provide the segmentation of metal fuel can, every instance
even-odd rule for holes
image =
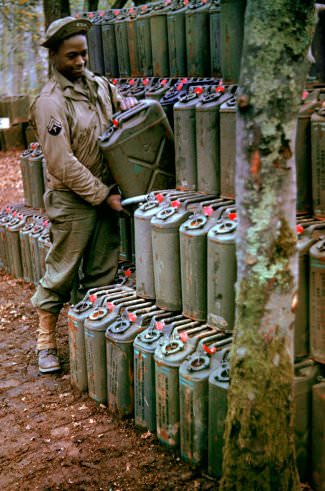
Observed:
[[[141,76],[153,76],[153,65],[152,52],[151,39],[150,20],[150,16],[153,6],[149,4],[145,4],[140,7],[136,23],[137,37],[138,53],[139,69]]]
[[[210,60],[210,36],[209,15],[210,3],[206,0],[192,0],[188,5],[185,15],[186,37],[186,43],[187,51],[186,55],[187,59],[187,72],[188,76],[204,76],[211,75]]]
[[[310,349],[311,357],[316,361],[325,365],[325,240],[324,236],[313,245],[312,245],[309,251],[309,256],[310,260],[309,267],[309,300],[310,304],[309,313],[310,337]]]
[[[163,95],[170,89],[174,82],[174,80],[170,78],[159,78],[158,81],[154,81],[146,90],[145,93],[145,98],[157,100],[159,102]]]
[[[32,206],[31,190],[30,185],[29,175],[28,168],[28,158],[32,152],[32,148],[27,148],[29,149],[24,150],[21,155],[20,158],[20,166],[22,177],[24,193],[25,202],[26,206]]]
[[[168,39],[169,61],[169,73],[171,77],[178,77],[185,76],[187,72],[186,47],[186,37],[185,14],[187,10],[187,0],[173,0],[170,10],[167,14],[167,27]]]
[[[132,77],[137,77],[141,76],[141,72],[139,67],[138,52],[137,32],[136,27],[137,17],[139,9],[136,7],[132,7],[128,9],[127,27],[128,47],[130,63],[130,71]]]
[[[325,427],[324,423],[325,405],[325,381],[323,377],[321,382],[312,386],[312,483],[314,491],[325,491]]]
[[[38,246],[40,262],[40,271],[41,277],[43,277],[45,273],[46,269],[46,258],[48,253],[51,246],[51,242],[50,238],[49,229],[45,228],[41,235],[39,236],[38,241]]]
[[[220,0],[212,0],[209,10],[209,17],[210,39],[210,52],[211,76],[221,76],[221,37],[220,14],[221,9],[220,6]]]
[[[103,52],[102,35],[102,27],[104,12],[101,11],[97,13],[91,12],[88,13],[88,19],[93,23],[92,27],[88,30],[87,35],[88,46],[89,56],[89,67],[91,71],[98,75],[104,75],[105,73]]]
[[[128,38],[127,19],[128,15],[126,9],[121,9],[119,15],[115,19],[114,25],[116,44],[117,55],[119,71],[119,77],[131,77],[131,69],[129,51]]]
[[[234,199],[235,197],[235,180],[236,158],[236,98],[233,97],[222,104],[220,108],[220,190],[221,196]]]
[[[221,67],[221,71],[224,81],[227,82],[237,83],[239,79],[243,41],[245,9],[246,3],[241,0],[220,0],[220,45]]]
[[[23,277],[24,281],[29,282],[33,282],[33,272],[32,268],[31,255],[29,235],[34,227],[34,223],[32,220],[30,223],[26,223],[23,227],[19,232],[21,251],[22,266],[23,272]]]
[[[31,231],[28,235],[31,255],[31,261],[33,273],[33,281],[36,285],[41,278],[41,266],[39,252],[38,243],[38,239],[44,230],[44,224],[36,223]]]
[[[44,195],[44,181],[42,161],[43,159],[43,155],[41,147],[38,145],[28,156],[28,176],[30,185],[31,195],[31,203],[32,207],[37,208],[44,208],[43,193]]]
[[[153,72],[153,77],[160,77],[169,76],[169,53],[168,46],[167,23],[167,14],[170,9],[170,5],[168,0],[161,2],[154,6],[153,10],[151,11],[150,22],[151,46],[152,50]]]
[[[318,111],[314,112],[311,117],[311,157],[312,179],[312,203],[313,215],[318,218],[325,219],[325,103],[323,103],[323,107],[318,109]]]
[[[117,54],[115,32],[114,27],[115,19],[119,14],[119,10],[107,10],[104,15],[101,26],[102,44],[103,55],[104,71],[105,76],[110,77],[118,77],[119,75]]]
[[[20,238],[19,233],[26,223],[26,216],[22,214],[18,214],[8,222],[6,226],[6,238],[8,255],[9,265],[9,269],[12,275],[16,278],[23,278],[23,272],[21,251]]]

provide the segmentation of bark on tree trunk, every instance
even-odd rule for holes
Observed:
[[[237,235],[237,260],[238,276],[236,290],[237,298],[235,336],[231,359],[231,383],[228,396],[228,412],[225,431],[225,442],[221,490],[296,491],[300,486],[295,460],[293,409],[293,361],[292,332],[296,299],[297,271],[295,217],[295,168],[292,156],[294,146],[291,140],[299,104],[308,70],[306,55],[311,42],[315,19],[313,0],[266,0],[262,2],[248,0],[245,15],[245,31],[237,115],[237,153],[236,190],[239,220]]]
[[[43,7],[45,19],[45,25],[46,29],[52,21],[70,15],[70,7],[69,0],[43,0]]]

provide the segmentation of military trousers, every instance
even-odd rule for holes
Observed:
[[[117,270],[120,238],[119,229],[119,222],[117,214],[106,205],[102,205],[94,207],[71,191],[49,190],[44,195],[45,206],[50,223],[50,232],[51,246],[46,258],[46,272],[40,281],[36,291],[32,298],[32,304],[36,307],[55,314],[59,313],[64,303],[69,302],[73,288],[78,284],[79,298],[83,296],[88,289],[101,286],[107,285],[113,282]]]

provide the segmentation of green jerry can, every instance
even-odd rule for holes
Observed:
[[[180,440],[180,414],[179,391],[179,368],[182,363],[195,349],[199,341],[208,337],[215,333],[215,329],[207,326],[196,321],[191,321],[186,328],[179,333],[176,327],[170,339],[161,345],[157,346],[154,357],[155,363],[156,403],[157,435],[159,440],[166,445],[172,448],[179,448]]]
[[[28,168],[28,159],[31,153],[32,153],[32,148],[27,148],[29,149],[23,151],[20,157],[20,166],[23,184],[24,195],[25,201],[26,206],[32,206],[31,190],[30,185],[29,175]]]
[[[145,93],[147,89],[148,86],[149,88],[151,84],[154,79],[151,77],[152,78],[145,77],[147,78],[137,79],[138,83],[132,87],[131,87],[129,93],[128,91],[127,95],[134,96],[137,100],[142,101],[145,97]]]
[[[96,307],[92,313],[85,319],[84,324],[85,345],[88,388],[88,395],[97,402],[107,404],[107,381],[106,358],[106,352],[105,333],[108,326],[114,322],[123,309],[137,301],[136,299],[129,300],[124,298],[123,294],[116,294],[115,299],[110,298],[109,305],[106,301],[106,306]]]
[[[235,197],[235,180],[236,158],[236,100],[234,96],[221,105],[220,110],[220,190],[221,196],[234,199]]]
[[[112,124],[104,134],[99,139],[99,144],[115,181],[120,187],[124,197],[128,197],[145,194],[153,190],[168,188],[173,188],[175,183],[174,150],[174,137],[165,113],[157,101],[145,99],[131,109],[121,114],[114,115]]]
[[[314,491],[325,491],[325,427],[324,423],[325,405],[325,379],[323,378],[320,384],[315,384],[312,388],[312,483]]]
[[[43,277],[45,273],[46,269],[46,257],[48,253],[51,246],[51,242],[50,238],[49,229],[45,228],[41,235],[39,236],[38,241],[38,245],[40,261],[41,273],[41,277]]]
[[[102,33],[102,27],[104,12],[92,13],[94,12],[88,12],[88,20],[92,21],[92,26],[87,33],[88,48],[89,60],[89,67],[91,71],[98,75],[104,75],[105,73],[103,52]]]
[[[18,214],[8,222],[6,226],[6,237],[8,254],[9,266],[9,270],[12,275],[17,279],[23,278],[23,273],[20,242],[19,231],[23,228],[26,223],[27,217],[22,214]]]
[[[233,96],[236,90],[237,86],[225,87],[220,84],[210,93],[202,96],[195,109],[196,113],[196,156],[197,160],[196,164],[197,172],[197,187],[198,191],[220,194],[220,111],[220,107]]]
[[[136,336],[133,344],[134,350],[134,381],[135,415],[135,424],[142,429],[146,429],[152,432],[156,432],[156,404],[155,381],[155,371],[154,354],[158,344],[162,344],[177,326],[190,324],[192,320],[186,319],[183,315],[167,312],[162,312],[153,317],[148,328]]]
[[[136,27],[137,17],[139,9],[136,7],[132,7],[128,9],[127,28],[128,46],[130,65],[130,72],[132,77],[141,77],[141,72],[139,67],[138,52],[137,31]]]
[[[42,150],[39,144],[33,148],[33,152],[29,154],[28,159],[28,174],[30,186],[31,194],[31,204],[33,208],[44,208],[43,193],[44,195],[44,180],[42,160],[43,160],[43,155]]]
[[[185,14],[187,10],[188,0],[173,0],[170,10],[167,14],[167,30],[168,38],[169,60],[169,73],[170,77],[178,77],[185,76],[187,72],[186,51],[186,37]]]
[[[153,67],[152,52],[151,41],[150,20],[150,16],[153,6],[149,4],[145,4],[140,6],[137,18],[136,25],[137,37],[138,55],[139,69],[141,76],[153,76]]]
[[[129,53],[128,40],[127,19],[128,15],[126,9],[121,9],[119,15],[115,19],[114,25],[116,44],[117,55],[119,72],[119,77],[131,77],[131,70]]]
[[[200,77],[209,75],[211,75],[210,60],[210,41],[209,14],[210,4],[208,0],[191,0],[185,14],[186,40],[186,47],[187,51],[186,55],[187,61],[187,76],[198,76]]]
[[[48,187],[47,167],[47,163],[45,158],[43,156],[42,161],[42,170],[43,176],[44,190],[47,191]]]
[[[319,368],[312,360],[308,359],[294,364],[294,387],[293,385],[295,416],[295,436],[296,456],[297,466],[301,481],[304,482],[310,478],[311,464],[311,442],[312,410],[312,387],[316,382],[319,375]]]
[[[101,24],[102,46],[103,53],[104,73],[106,77],[117,77],[119,76],[115,34],[114,25],[116,17],[119,15],[119,10],[106,10]]]
[[[235,316],[235,284],[237,276],[236,251],[235,236],[236,236],[237,220],[235,210],[232,210],[228,215],[223,217],[221,221],[209,230],[208,234],[207,249],[207,314],[208,324],[220,327],[220,320],[224,326],[226,320],[226,330],[232,330],[234,326]]]
[[[221,76],[221,54],[220,50],[221,42],[220,10],[220,0],[211,0],[211,3],[209,11],[209,17],[210,39],[210,54],[211,76]]]
[[[169,206],[160,210],[151,220],[152,246],[156,303],[160,308],[175,311],[182,309],[181,286],[180,254],[179,235],[179,228],[181,225],[199,205],[200,202],[215,198],[215,196],[203,195],[198,193],[192,197],[188,197],[184,199],[180,198],[173,200]]]
[[[181,455],[183,459],[193,465],[207,467],[208,447],[208,381],[210,373],[222,363],[225,356],[225,351],[224,347],[230,344],[232,339],[224,333],[219,332],[200,342],[195,352],[186,359],[181,365],[179,371],[180,420],[180,445]]]
[[[244,18],[246,1],[241,0],[220,0],[220,44],[221,66],[221,72],[225,82],[237,83],[239,79],[243,41],[244,27]]]
[[[210,373],[208,381],[208,472],[212,477],[220,478],[222,474],[223,447],[224,443],[224,428],[228,405],[227,404],[228,391],[230,382],[229,375],[230,368],[229,361],[230,349],[225,349],[220,365]]]
[[[310,261],[309,266],[309,301],[310,305],[309,312],[310,338],[310,352],[313,359],[320,363],[325,363],[325,239],[324,236],[312,246],[309,251],[309,257]]]
[[[24,281],[29,282],[33,282],[33,272],[32,268],[31,255],[29,235],[33,229],[35,224],[33,220],[29,223],[26,223],[22,229],[19,232],[21,251],[22,266],[23,272],[23,277]]]
[[[312,178],[312,208],[314,216],[321,219],[325,219],[325,103],[322,108],[312,114],[311,119],[311,156]]]
[[[2,263],[4,268],[8,273],[9,271],[9,263],[8,250],[6,234],[6,228],[7,224],[11,221],[13,215],[9,214],[1,217],[0,222],[0,244]]]
[[[134,381],[133,350],[133,342],[136,336],[148,326],[153,316],[159,313],[159,309],[154,305],[152,301],[148,301],[126,308],[120,317],[114,323],[110,325],[106,331],[107,386],[108,408],[110,412],[115,414],[122,418],[134,415]]]
[[[29,240],[30,249],[31,255],[31,261],[33,273],[33,282],[37,285],[41,277],[41,268],[39,252],[38,243],[38,239],[43,232],[45,228],[43,224],[36,223],[31,231],[28,236]]]
[[[298,304],[295,316],[294,333],[294,352],[295,358],[302,358],[308,355],[310,351],[309,332],[309,252],[310,248],[320,237],[325,228],[325,223],[311,219],[309,223],[304,223],[298,220],[297,229],[298,270]]]
[[[181,285],[183,314],[195,320],[206,321],[207,317],[207,236],[209,229],[216,225],[224,211],[234,203],[231,200],[227,201],[220,198],[214,201],[208,201],[201,204],[200,209],[191,216],[181,225],[179,231],[180,241]]]
[[[153,99],[158,101],[159,102],[162,96],[170,89],[174,82],[174,80],[170,78],[159,78],[158,81],[154,81],[151,85],[151,86],[146,89],[145,94],[145,98],[148,99]]]
[[[151,46],[152,51],[153,73],[152,73],[154,77],[164,77],[169,76],[169,54],[168,45],[167,22],[167,15],[170,8],[171,0],[165,0],[155,5],[150,16],[150,24]]]

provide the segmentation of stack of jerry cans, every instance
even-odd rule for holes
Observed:
[[[309,251],[309,298],[310,306],[309,310],[310,332],[310,349],[311,357],[316,361],[325,365],[325,287],[325,239],[323,235],[317,242],[312,245]]]
[[[312,114],[311,119],[311,160],[312,166],[312,207],[314,216],[321,219],[325,219],[325,142],[325,105],[324,101],[322,107]]]

